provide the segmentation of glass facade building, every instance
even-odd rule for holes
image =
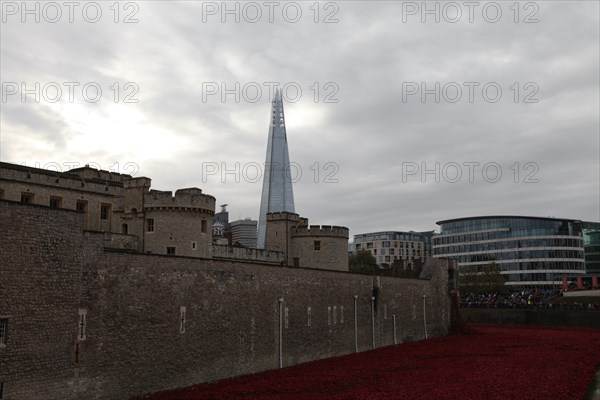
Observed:
[[[587,222],[583,221],[583,237],[585,253],[586,267],[587,275],[594,276],[600,276],[600,223],[596,222]]]
[[[584,222],[576,220],[518,216],[487,216],[455,219],[436,222],[440,227],[440,234],[433,237],[433,249],[434,257],[453,258],[457,260],[459,268],[474,267],[481,272],[486,265],[493,263],[499,266],[507,284],[514,287],[558,288],[561,284],[563,276],[572,277],[583,276],[586,272],[586,261],[584,247]]]
[[[265,165],[258,227],[257,248],[264,249],[266,245],[266,231],[267,213],[276,212],[286,212],[295,213],[294,201],[292,183],[292,172],[290,165],[286,130],[282,96],[281,91],[277,89],[273,98]]]

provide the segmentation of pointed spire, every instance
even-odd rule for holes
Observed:
[[[272,104],[271,119],[270,124],[264,173],[258,231],[258,248],[265,248],[266,240],[266,214],[270,212],[276,212],[280,211],[295,212],[287,139],[285,124],[285,120],[281,90],[276,89]]]

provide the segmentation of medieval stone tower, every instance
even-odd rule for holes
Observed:
[[[297,214],[286,212],[267,213],[266,242],[266,249],[274,251],[280,251],[285,253],[288,266],[307,268],[348,271],[348,251],[347,251],[349,231],[346,227],[323,225],[308,225],[308,219],[301,217]]]
[[[203,194],[201,189],[196,188],[178,189],[173,197],[171,191],[160,191],[152,190],[145,196],[144,203],[146,222],[146,226],[144,238],[145,242],[144,247],[146,252],[199,257],[209,257],[212,240],[212,223],[214,212],[215,201],[214,197]]]

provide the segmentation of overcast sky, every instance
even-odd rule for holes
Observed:
[[[258,216],[264,162],[270,113],[270,89],[275,83],[284,88],[285,111],[296,211],[315,224],[348,225],[352,234],[386,230],[437,230],[436,221],[459,217],[502,214],[564,217],[600,221],[599,8],[598,1],[476,2],[469,3],[423,2],[364,1],[330,2],[201,2],[197,1],[77,2],[73,5],[30,1],[26,3],[2,1],[1,48],[1,161],[64,170],[78,163],[151,178],[153,189],[166,190],[195,186],[229,206],[230,219]]]

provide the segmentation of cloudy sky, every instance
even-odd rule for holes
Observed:
[[[600,221],[599,6],[598,1],[477,2],[470,3],[377,1],[299,2],[231,2],[167,1],[44,3],[2,1],[1,48],[1,161],[65,170],[76,163],[152,178],[153,189],[165,190],[197,186],[229,206],[230,219],[258,216],[270,112],[270,91],[277,85],[284,90],[286,122],[297,212],[318,224],[347,225],[353,234],[383,230],[436,230],[438,220],[467,216],[497,214],[551,216]]]

